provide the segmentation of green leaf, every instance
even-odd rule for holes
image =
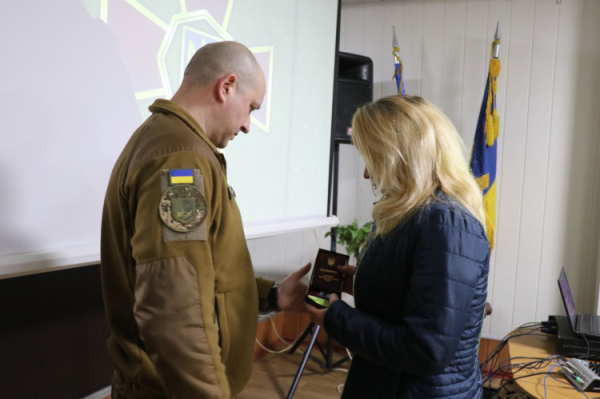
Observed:
[[[339,225],[337,228],[337,243],[344,246],[348,254],[356,257],[364,244],[374,222],[367,222],[361,227],[358,226],[358,221],[356,218],[353,223],[349,225]],[[325,237],[331,236],[331,231],[325,232]]]

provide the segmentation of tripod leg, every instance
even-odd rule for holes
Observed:
[[[350,361],[350,358],[347,356],[346,356],[334,363],[332,365],[331,369],[335,368],[348,361]]]
[[[304,355],[300,366],[297,372],[294,380],[286,399],[291,399],[294,394],[302,374],[305,367],[311,351],[315,343],[320,327],[319,325],[315,325],[315,330],[311,332],[312,336],[309,344]],[[311,326],[315,324],[311,323]],[[301,340],[298,341],[301,342]]]
[[[316,325],[312,322],[311,322],[300,337],[294,344],[288,353],[293,354],[298,347],[304,340],[308,334],[312,332],[312,328]]]
[[[327,356],[319,342],[317,340],[316,345],[322,355],[325,362],[326,363],[319,362],[317,363],[320,363],[322,367],[326,368],[327,367],[326,362],[327,360]]]
[[[328,334],[327,343],[327,352],[326,365],[328,370],[331,370],[333,367],[333,358],[332,360],[333,354],[333,339]]]

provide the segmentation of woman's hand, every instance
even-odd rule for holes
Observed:
[[[343,288],[342,290],[350,295],[353,295],[354,277],[355,274],[357,269],[355,266],[339,266],[337,267],[339,271],[345,274],[345,276],[343,284]]]
[[[324,326],[324,318],[328,308],[322,309],[318,309],[311,305],[306,304],[306,309],[309,314],[311,321],[318,325],[322,327]],[[329,302],[330,306],[336,301],[340,298],[335,294],[332,293],[329,298]]]

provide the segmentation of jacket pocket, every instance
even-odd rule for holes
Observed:
[[[223,363],[225,363],[228,357],[230,348],[230,333],[227,318],[227,311],[226,304],[225,293],[216,293],[217,309],[217,314],[219,330],[220,338],[221,351],[221,355]]]

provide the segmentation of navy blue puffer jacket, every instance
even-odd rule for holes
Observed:
[[[478,345],[483,321],[489,268],[489,244],[482,225],[465,209],[442,192],[437,200],[422,208],[406,222],[389,233],[374,239],[360,263],[355,279],[355,309],[340,301],[333,303],[325,314],[325,328],[328,334],[355,353],[344,390],[342,398],[459,398],[474,399],[483,397],[481,377],[478,365]]]

